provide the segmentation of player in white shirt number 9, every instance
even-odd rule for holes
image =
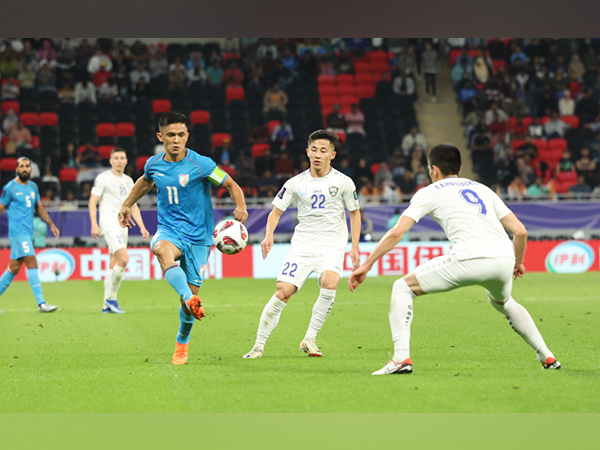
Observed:
[[[560,369],[560,364],[546,345],[532,318],[525,308],[516,302],[511,295],[513,276],[515,280],[525,274],[524,258],[527,238],[527,232],[524,226],[497,195],[486,186],[474,181],[459,177],[461,166],[460,151],[453,145],[444,144],[433,147],[428,158],[429,175],[434,183],[417,192],[395,226],[382,237],[374,250],[361,266],[353,271],[348,281],[349,289],[353,292],[363,282],[375,262],[395,247],[412,226],[427,214],[440,224],[452,245],[450,254],[435,258],[419,266],[412,272],[395,282],[393,286],[389,316],[394,346],[393,358],[382,368],[372,375],[412,373],[413,365],[409,352],[410,332],[413,315],[412,298],[421,295],[448,291],[464,286],[477,285],[485,288],[491,305],[506,316],[511,326],[535,351],[544,369]],[[505,229],[515,235],[512,244],[506,233]]]

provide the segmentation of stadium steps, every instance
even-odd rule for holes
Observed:
[[[460,121],[460,115],[457,110],[447,55],[441,54],[440,59],[440,72],[436,78],[437,102],[431,101],[431,96],[426,95],[424,79],[417,83],[418,101],[414,104],[420,124],[420,130],[424,135],[429,149],[439,144],[448,143],[455,145],[461,150],[462,162],[462,175],[473,180],[474,176],[469,152],[465,147],[464,131]]]

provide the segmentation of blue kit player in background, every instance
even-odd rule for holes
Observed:
[[[9,235],[11,250],[9,266],[0,279],[0,296],[4,293],[22,267],[23,263],[27,266],[29,282],[39,308],[39,312],[54,312],[58,307],[46,303],[42,294],[41,284],[38,273],[37,261],[32,240],[33,236],[33,226],[34,210],[36,210],[41,219],[50,226],[55,238],[59,237],[59,231],[40,202],[40,197],[37,185],[29,180],[31,173],[31,161],[25,157],[20,157],[17,161],[16,178],[5,185],[2,190],[0,197],[0,216],[6,209],[8,213]]]
[[[119,222],[124,228],[136,225],[131,218],[131,207],[156,184],[157,190],[158,228],[151,242],[151,249],[158,259],[165,278],[180,297],[181,307],[179,311],[180,327],[176,339],[176,347],[172,360],[173,364],[186,364],[190,334],[195,319],[200,320],[205,314],[198,292],[201,285],[211,247],[214,222],[211,194],[211,185],[221,186],[228,191],[236,206],[233,215],[237,221],[245,222],[248,215],[243,193],[239,185],[210,159],[185,147],[189,136],[188,121],[185,115],[172,111],[161,115],[158,122],[159,130],[157,137],[165,146],[166,151],[147,160],[144,170],[144,175],[140,177],[119,210]],[[180,267],[175,263],[180,260]]]

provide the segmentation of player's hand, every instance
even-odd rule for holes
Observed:
[[[274,242],[272,234],[263,240],[261,244],[263,259],[267,259],[266,258],[272,247]]]
[[[357,269],[359,267],[360,263],[360,254],[358,249],[356,248],[357,249],[352,248],[350,252],[350,256],[353,264],[353,270]]]
[[[514,276],[514,280],[516,280],[518,278],[522,278],[526,271],[526,270],[525,266],[521,263],[522,264],[516,264],[513,272]]]
[[[149,239],[147,238],[151,235],[150,234],[146,228],[141,228],[141,233],[144,240]]]
[[[364,265],[352,271],[348,281],[349,290],[352,292],[364,281],[367,275],[368,270]]]
[[[91,236],[95,238],[99,238],[100,234],[99,227],[96,225],[92,225],[91,230]]]
[[[131,228],[136,225],[135,221],[132,219],[131,212],[131,208],[126,207],[122,206],[119,211],[118,215],[118,219],[119,223],[122,228]]]
[[[51,226],[51,230],[55,237],[55,239],[58,239],[59,235],[60,237],[60,232],[58,228],[53,224]]]
[[[242,224],[245,223],[248,217],[248,213],[246,209],[245,208],[243,209],[237,208],[233,211],[233,215],[235,219],[236,220],[242,223]]]

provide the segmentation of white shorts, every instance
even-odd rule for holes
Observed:
[[[120,249],[127,248],[128,236],[128,228],[114,228],[112,229],[105,230],[102,236],[106,242],[109,249],[109,253],[113,255]]]
[[[295,285],[299,291],[311,273],[316,272],[319,279],[324,271],[332,271],[336,273],[341,277],[343,272],[344,252],[334,252],[308,256],[295,253],[292,249],[286,256],[281,270],[277,280],[289,283]]]
[[[515,259],[511,257],[479,258],[464,260],[458,260],[455,254],[450,254],[437,257],[417,267],[414,272],[421,289],[426,293],[433,293],[449,291],[464,286],[478,285],[485,288],[489,299],[497,303],[505,303],[510,297],[512,288]]]

